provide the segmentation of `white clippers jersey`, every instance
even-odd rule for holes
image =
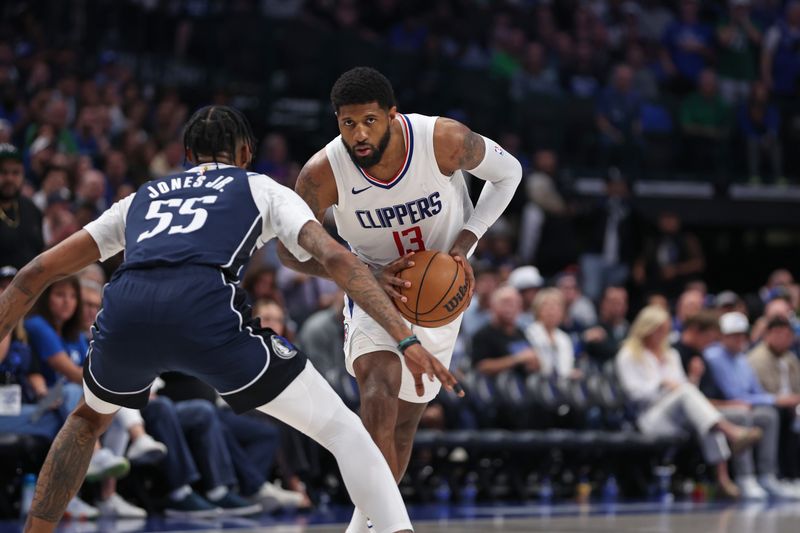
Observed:
[[[431,250],[448,251],[473,211],[463,174],[459,170],[449,177],[440,172],[434,155],[433,138],[434,125],[437,118],[416,114],[398,115],[405,139],[406,151],[405,163],[394,178],[388,182],[382,182],[370,176],[352,161],[339,135],[326,146],[326,153],[335,177],[338,194],[338,203],[332,207],[338,231],[362,261],[374,265],[384,265],[411,251]]]

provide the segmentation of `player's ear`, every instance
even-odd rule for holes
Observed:
[[[389,108],[388,113],[390,120],[394,120],[397,114],[397,107],[395,106],[393,106]]]
[[[191,163],[195,163],[192,152],[189,148],[185,148],[184,154],[185,158],[185,160]]]
[[[249,143],[243,141],[239,146],[237,151],[235,165],[240,167],[245,168],[249,167],[253,156],[253,152]]]

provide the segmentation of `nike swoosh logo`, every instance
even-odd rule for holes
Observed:
[[[371,186],[367,186],[367,187],[360,189],[357,190],[354,186],[351,190],[352,194],[356,195],[361,193],[373,187]]]

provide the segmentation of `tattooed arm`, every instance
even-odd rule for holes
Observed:
[[[465,258],[477,241],[505,210],[510,202],[521,180],[522,168],[518,161],[493,141],[474,132],[464,125],[451,119],[438,118],[434,127],[434,148],[435,156],[441,172],[446,175],[450,175],[459,170],[465,170],[478,178],[486,181],[473,213],[467,221],[451,247],[450,254],[457,258],[465,268],[470,284],[470,297],[474,286],[474,275]]]
[[[33,305],[38,297],[47,286],[60,279],[76,272],[100,258],[100,252],[93,238],[85,230],[81,230],[54,247],[40,254],[18,272],[7,289],[0,296],[0,339],[8,334]]]
[[[324,149],[316,153],[305,165],[299,174],[295,188],[295,192],[308,204],[318,221],[322,222],[327,208],[337,203],[338,196],[335,179]],[[332,279],[331,275],[320,262],[315,259],[303,262],[299,261],[280,241],[277,249],[279,258],[284,265],[299,272],[324,278]]]
[[[373,317],[397,342],[413,334],[366,265],[349,251],[334,240],[317,222],[309,221],[302,228],[298,236],[298,243],[313,256],[320,265],[329,273],[331,278],[365,311]],[[422,346],[417,344],[406,349],[404,356],[409,368],[414,376],[417,392],[421,397],[424,393],[421,375],[426,374],[430,377],[435,375],[447,390],[452,390],[456,385],[456,380],[448,370]]]

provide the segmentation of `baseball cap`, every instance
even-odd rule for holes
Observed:
[[[22,162],[22,157],[18,149],[14,145],[7,143],[2,143],[0,146],[0,160],[12,159],[17,161]]]
[[[720,318],[720,332],[724,335],[743,333],[747,333],[749,326],[748,318],[743,314],[739,312],[730,312],[723,314]]]
[[[539,288],[543,286],[544,281],[538,269],[533,266],[522,266],[513,270],[509,276],[508,281],[509,284],[518,290],[524,290],[532,288]]]
[[[14,277],[17,273],[17,269],[11,265],[8,265],[0,267],[0,279],[9,278]]]

